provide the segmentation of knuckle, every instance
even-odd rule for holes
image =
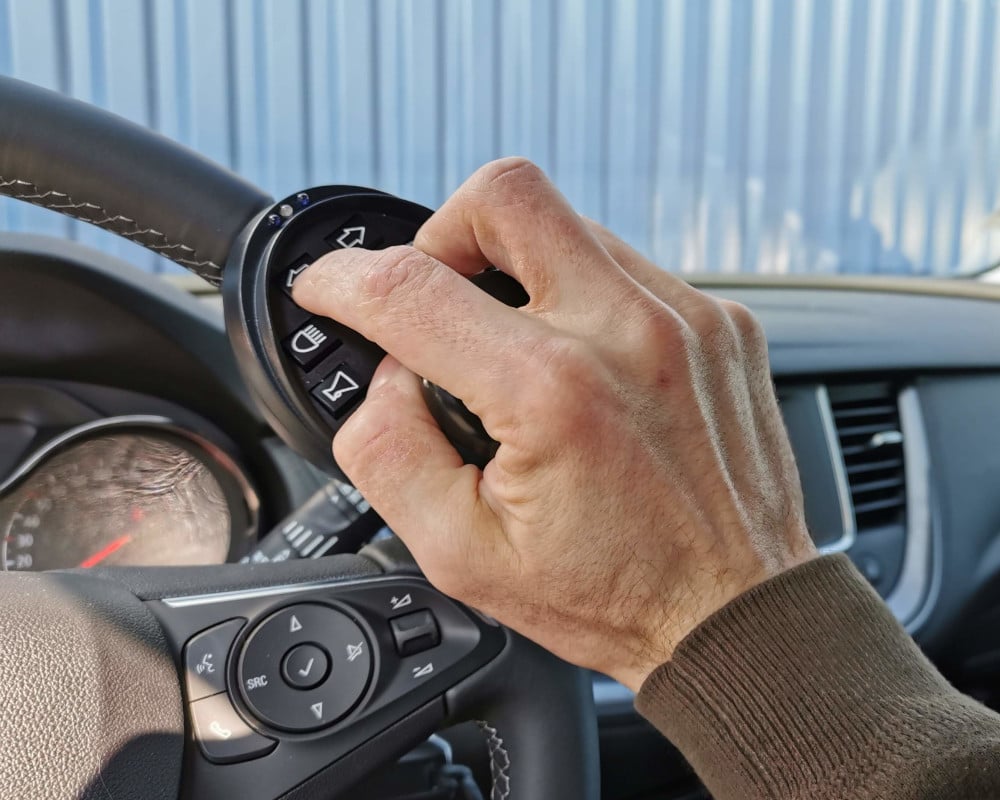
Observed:
[[[764,342],[764,333],[763,328],[756,316],[744,305],[734,301],[724,300],[719,303],[729,317],[738,335],[744,343],[753,346],[758,346]]]
[[[394,246],[378,252],[360,279],[361,302],[383,304],[389,302],[402,291],[409,293],[419,290],[432,274],[427,257],[413,247],[405,246]]]
[[[689,314],[687,320],[703,350],[719,355],[735,355],[738,348],[737,328],[718,300],[706,296]]]
[[[559,385],[572,385],[578,381],[586,383],[594,372],[596,359],[589,347],[584,341],[567,336],[554,336],[545,338],[532,347],[529,356],[529,367],[545,378]]]
[[[638,347],[645,351],[650,351],[655,354],[673,353],[685,346],[687,327],[683,319],[663,303],[653,298],[643,298],[639,304],[639,321],[637,327]]]
[[[514,156],[493,161],[481,168],[479,175],[479,180],[481,188],[488,192],[497,192],[501,194],[517,193],[546,179],[542,170],[530,160],[524,157]]]

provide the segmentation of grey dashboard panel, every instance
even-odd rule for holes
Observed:
[[[241,382],[224,331],[221,317],[189,295],[121,261],[76,244],[37,236],[2,234],[0,244],[0,375],[23,377],[35,375],[63,380],[91,381],[96,372],[107,378],[107,383],[136,391],[146,391],[236,424],[260,432],[264,427]]]
[[[856,535],[855,522],[844,466],[826,388],[822,383],[779,387],[778,394],[785,425],[791,442],[802,485],[807,523],[814,542],[825,552],[837,552],[845,550],[853,544]]]
[[[1000,368],[1000,303],[995,289],[953,296],[912,292],[904,278],[895,283],[902,293],[889,292],[886,282],[876,284],[880,289],[837,288],[837,281],[820,282],[815,289],[802,286],[784,288],[777,284],[705,285],[707,291],[746,304],[761,320],[768,338],[773,373],[777,378],[887,371],[926,371]],[[941,281],[942,290],[955,281]]]
[[[954,632],[955,623],[973,606],[997,592],[1000,585],[1000,472],[1000,375],[926,377],[919,380],[916,387],[921,401],[931,459],[930,467],[936,526],[939,530],[941,557],[936,559],[938,570],[935,602],[921,633],[921,642],[933,650],[946,645]],[[976,634],[982,648],[1000,649],[1000,631],[994,627]]]

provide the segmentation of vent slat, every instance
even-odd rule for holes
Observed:
[[[904,483],[904,478],[901,474],[894,477],[862,483],[851,483],[851,489],[852,495],[856,495],[888,489],[902,487]]]
[[[894,406],[888,404],[884,405],[865,406],[858,408],[847,408],[835,409],[833,413],[836,420],[844,419],[868,416],[885,415],[893,415],[897,412]]]
[[[872,462],[863,462],[847,464],[847,473],[850,476],[884,470],[902,469],[904,460],[901,457]]]
[[[905,498],[901,492],[894,497],[860,503],[855,505],[855,515],[859,516],[870,512],[891,509],[902,508],[905,503]]]
[[[842,447],[842,452],[845,457],[852,456],[857,456],[863,454],[869,454],[873,457],[882,455],[890,451],[890,448],[901,449],[901,445],[897,443],[893,443],[882,445],[878,447],[872,447],[866,442],[862,444],[852,445],[846,445]]]
[[[894,419],[888,419],[875,423],[860,425],[839,427],[838,434],[842,441],[844,438],[862,435],[866,435],[883,432],[895,432],[896,428],[894,424]]]
[[[896,389],[887,383],[828,387],[832,411],[852,497],[857,531],[859,535],[873,528],[900,523],[904,520],[906,502],[904,448],[901,434]]]

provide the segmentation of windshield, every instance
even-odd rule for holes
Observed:
[[[435,207],[477,166],[500,155],[525,155],[543,166],[581,212],[601,221],[670,270],[682,272],[952,274],[980,270],[1000,258],[1000,221],[991,215],[1000,199],[1000,9],[994,0],[816,0],[456,0],[452,2],[165,2],[43,3],[32,0],[0,0],[0,72],[64,91],[161,131],[232,167],[277,196],[320,183],[366,184]],[[6,200],[0,202],[0,230],[41,232],[81,239],[158,272],[179,269],[89,226]]]

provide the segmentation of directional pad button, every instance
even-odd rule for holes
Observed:
[[[248,636],[239,659],[237,672],[240,693],[252,713],[266,724],[278,729],[292,731],[314,730],[333,724],[352,710],[365,694],[373,669],[369,639],[358,623],[342,611],[317,603],[302,603],[279,610],[262,621]]]

